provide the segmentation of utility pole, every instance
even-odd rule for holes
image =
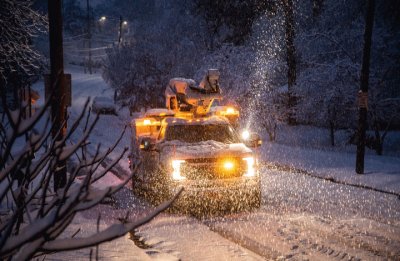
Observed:
[[[293,88],[296,83],[296,63],[295,54],[294,37],[295,37],[294,26],[293,0],[284,0],[283,3],[284,7],[285,23],[285,38],[287,54],[287,62],[288,70],[287,74],[288,80],[288,111],[289,109],[288,118],[288,124],[293,125],[295,124],[294,111],[295,101],[294,92]]]
[[[375,0],[367,0],[367,7],[366,22],[364,36],[364,42],[363,57],[361,73],[360,82],[360,89],[358,94],[359,104],[359,110],[358,135],[358,139],[356,161],[356,174],[364,174],[365,143],[367,123],[367,114],[369,74],[370,60],[370,56],[372,37],[375,4]]]
[[[87,31],[88,49],[88,69],[90,74],[92,74],[92,67],[91,50],[91,32],[90,15],[90,7],[89,0],[87,0]]]
[[[123,20],[121,15],[120,14],[119,23],[119,34],[118,43],[120,46],[122,39],[122,30]]]
[[[48,0],[49,37],[50,47],[50,66],[51,68],[50,77],[51,99],[51,116],[53,125],[52,134],[52,138],[58,141],[62,141],[66,134],[66,115],[67,111],[65,103],[65,89],[66,91],[64,76],[63,58],[62,17],[62,0]],[[67,178],[66,167],[65,161],[63,162],[58,162],[56,168],[54,175],[54,190],[65,187]]]

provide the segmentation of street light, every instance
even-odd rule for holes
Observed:
[[[122,40],[122,35],[123,31],[122,30],[122,26],[125,26],[129,23],[125,20],[123,20],[122,16],[120,16],[119,25],[119,35],[118,44],[121,44]]]
[[[122,41],[123,31],[123,27],[126,27],[128,25],[128,21],[123,19],[121,15],[119,18],[119,22],[118,39],[118,43],[119,45]],[[106,20],[112,20],[116,21],[117,20],[116,18],[112,18],[104,16],[102,16],[99,18],[99,22],[104,23],[105,23]]]

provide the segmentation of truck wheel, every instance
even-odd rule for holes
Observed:
[[[249,202],[249,206],[252,208],[257,209],[261,207],[261,190],[259,189],[257,189],[252,198],[250,198]]]
[[[131,179],[132,192],[135,193],[136,187],[137,183],[136,185],[136,180],[133,176]]]
[[[134,175],[133,175],[131,179],[132,185],[132,192],[136,195],[140,195],[140,187],[138,178]]]

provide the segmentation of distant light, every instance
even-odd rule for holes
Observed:
[[[250,136],[250,132],[248,130],[244,130],[242,133],[242,139],[244,140],[248,140]]]
[[[102,16],[99,20],[101,21],[105,21],[106,20],[106,16]]]
[[[129,23],[127,21],[123,21],[123,25],[127,25]]]

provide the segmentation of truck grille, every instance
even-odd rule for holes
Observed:
[[[186,178],[190,180],[218,179],[230,178],[243,176],[247,170],[247,165],[246,161],[241,158],[222,158],[224,159],[216,158],[200,158],[196,159],[190,159],[181,164],[181,175]],[[233,163],[233,167],[230,169],[226,169],[223,165],[227,162]]]

